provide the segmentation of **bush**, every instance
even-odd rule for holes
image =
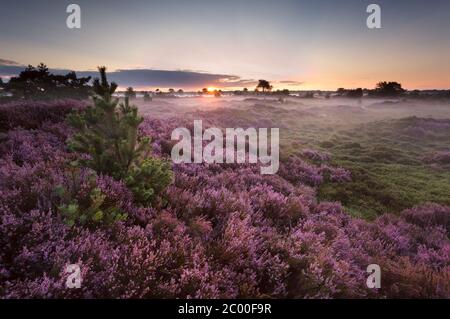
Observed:
[[[36,68],[30,65],[16,77],[12,77],[4,86],[5,91],[13,95],[13,98],[20,99],[47,100],[65,98],[73,98],[82,100],[88,98],[91,89],[89,85],[90,77],[86,77],[78,78],[75,72],[70,72],[65,75],[55,75],[50,73],[46,65],[41,63]]]
[[[128,216],[118,206],[117,208],[115,201],[107,200],[107,196],[97,184],[97,177],[95,173],[89,173],[83,180],[78,167],[73,166],[70,174],[72,178],[71,187],[66,188],[62,185],[58,185],[55,190],[56,194],[60,197],[61,202],[58,206],[59,211],[63,217],[65,224],[70,227],[76,224],[83,226],[87,226],[110,225],[116,222],[125,220]]]
[[[170,165],[166,162],[155,158],[146,158],[138,165],[132,166],[125,180],[127,186],[132,190],[136,200],[143,205],[149,205],[155,198],[159,194],[172,182],[172,173],[170,169]]]
[[[94,80],[94,91],[98,94],[94,98],[94,106],[88,107],[85,111],[71,115],[69,121],[79,132],[72,137],[69,142],[71,149],[89,155],[81,163],[101,174],[105,174],[119,180],[125,180],[135,194],[135,199],[145,206],[171,182],[170,166],[159,160],[146,158],[150,152],[149,138],[139,136],[138,129],[143,120],[138,114],[137,108],[129,104],[128,98],[118,107],[118,99],[111,97],[118,86],[114,83],[109,84],[106,77],[106,68],[99,68],[101,79]]]

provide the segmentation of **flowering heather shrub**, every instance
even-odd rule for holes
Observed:
[[[319,166],[309,163],[297,157],[290,157],[288,160],[281,163],[279,171],[279,175],[294,184],[299,185],[319,186],[321,184],[326,181],[336,182],[338,183],[351,181],[351,174],[349,171],[342,168],[329,166],[323,164]]]
[[[406,210],[402,213],[402,217],[409,223],[417,225],[421,227],[440,226],[444,227],[449,234],[450,230],[450,208],[436,204],[429,204],[419,208],[414,208]]]
[[[317,166],[313,164],[308,163],[299,158],[295,157],[291,157],[286,161],[280,164],[280,168],[278,174],[295,185],[304,184],[311,186],[317,186],[324,182],[324,178],[321,169]]]
[[[35,129],[40,127],[45,122],[49,122],[56,123],[64,120],[65,118],[71,111],[83,109],[86,105],[86,103],[78,100],[56,100],[51,102],[31,101],[18,101],[0,105],[0,131],[7,131],[17,127],[21,127],[25,129]]]
[[[327,165],[322,165],[321,168],[321,172],[323,175],[328,177],[331,182],[341,183],[343,182],[347,182],[351,181],[351,172],[345,169],[338,167],[331,167]]]
[[[0,148],[0,298],[230,298],[243,297],[302,298],[403,297],[450,298],[450,272],[449,207],[433,204],[408,209],[397,216],[385,215],[371,222],[350,217],[339,203],[319,202],[315,195],[317,185],[329,178],[338,182],[347,180],[348,173],[334,167],[307,163],[299,158],[291,158],[281,164],[279,175],[260,175],[258,167],[249,165],[187,164],[173,165],[174,181],[151,208],[138,206],[130,189],[123,183],[105,175],[95,176],[95,185],[105,197],[104,202],[128,214],[126,221],[93,227],[77,223],[69,227],[57,207],[65,201],[55,190],[55,186],[61,185],[79,199],[93,188],[88,182],[93,171],[81,168],[76,181],[68,163],[77,160],[79,155],[68,152],[64,142],[71,132],[64,123],[43,123],[35,129],[14,128],[7,132]],[[169,142],[171,128],[179,126],[173,121],[145,120],[141,131],[152,136],[154,154],[165,156],[163,144]],[[366,287],[366,266],[372,263],[380,264],[382,272],[382,289],[372,291]],[[74,262],[81,266],[82,284],[80,289],[66,289],[65,267]],[[34,117],[34,107],[28,106],[29,117]]]

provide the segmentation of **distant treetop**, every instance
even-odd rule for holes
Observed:
[[[91,77],[86,77],[78,78],[75,72],[70,72],[65,75],[55,75],[51,73],[45,64],[41,63],[36,67],[30,65],[16,77],[11,78],[7,84],[4,84],[5,90],[11,94],[16,99],[34,99],[39,100],[44,99],[67,98],[84,99],[88,97],[91,91],[89,84]]]
[[[271,91],[273,87],[271,86],[269,81],[261,79],[261,80],[258,81],[258,86],[257,84],[256,90],[261,89],[262,89],[263,92],[270,91]]]

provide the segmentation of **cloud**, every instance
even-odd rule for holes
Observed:
[[[286,80],[281,80],[283,81],[279,81],[276,83],[284,84],[290,86],[299,86],[305,83],[300,81]]]
[[[197,71],[185,70],[168,70],[146,69],[125,69],[108,72],[108,80],[116,82],[121,88],[131,86],[138,89],[151,88],[179,88],[197,90],[206,87],[214,87],[228,89],[246,87],[251,88],[256,86],[258,81],[251,79],[244,79],[237,75],[223,74],[217,74]],[[0,77],[7,78],[18,75],[25,67],[13,61],[0,59]],[[93,78],[98,77],[98,72],[94,71],[75,71],[79,77],[85,77],[89,76]],[[278,83],[290,86],[301,85],[303,82],[293,81],[276,81]],[[66,74],[72,70],[66,69],[49,69],[53,74]]]
[[[146,87],[161,87],[166,88],[170,87],[177,88],[189,88],[196,89],[210,86],[223,88],[232,87],[241,87],[241,86],[255,83],[255,80],[247,80],[235,75],[219,74],[180,70],[176,71],[164,70],[142,69],[129,69],[127,70],[119,70],[112,72],[108,72],[108,78],[121,86]],[[97,76],[97,72],[76,72],[81,76]]]
[[[14,61],[9,60],[5,59],[1,59],[0,57],[0,65],[3,66],[19,66],[20,64]]]
[[[0,77],[7,78],[14,76],[20,73],[24,68],[24,66],[22,66],[18,63],[14,61],[9,60],[0,58]]]
[[[140,69],[128,69],[124,70],[119,70],[108,72],[108,79],[117,83],[122,87],[132,86],[137,88],[144,87],[178,88],[195,89],[206,87],[216,87],[223,88],[238,87],[256,85],[256,81],[245,79],[235,75],[223,74],[215,74],[202,72],[179,70],[172,71],[168,70]],[[3,59],[0,59],[0,77],[9,77],[17,75],[26,68],[15,62]],[[94,71],[76,71],[77,75],[81,77],[91,76],[93,78],[98,77],[98,72]],[[66,69],[49,69],[53,74],[66,74],[72,70]]]

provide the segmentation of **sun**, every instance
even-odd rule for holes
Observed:
[[[215,87],[209,87],[207,88],[208,92],[212,92],[220,90],[219,89]]]

